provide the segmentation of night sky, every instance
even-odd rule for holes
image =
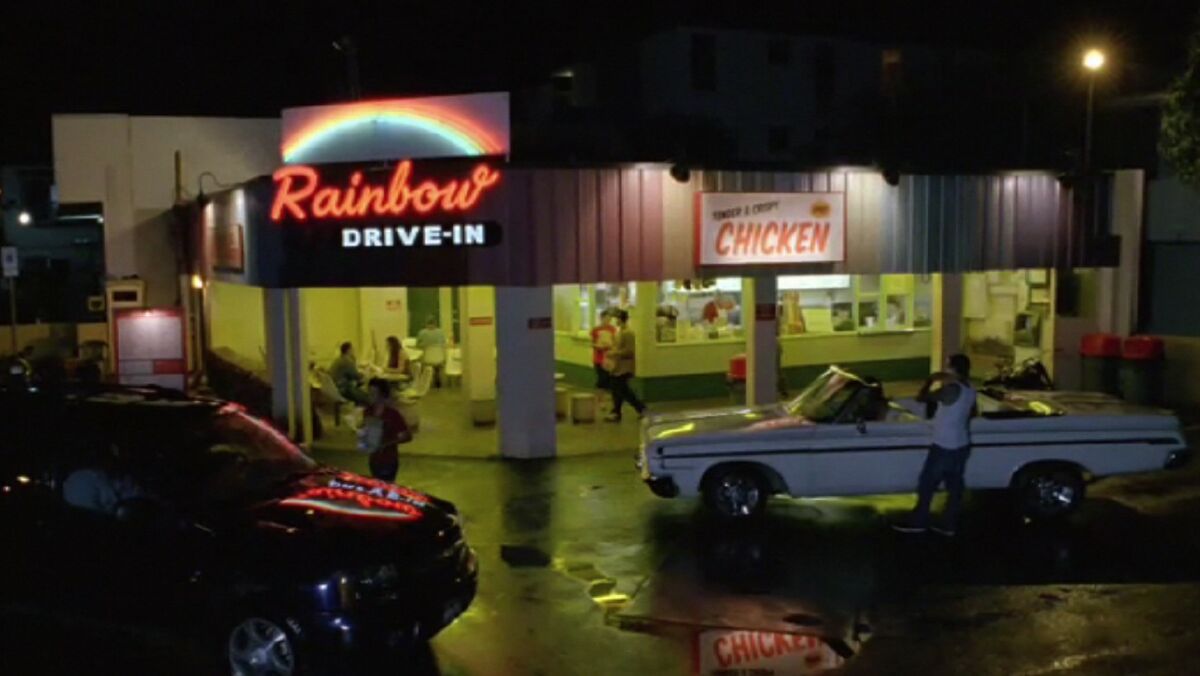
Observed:
[[[0,163],[46,163],[50,160],[48,115],[53,112],[123,112],[147,114],[276,115],[282,107],[338,100],[346,94],[344,59],[331,45],[340,35],[352,35],[359,46],[362,87],[366,96],[421,94],[513,88],[545,76],[557,65],[626,43],[649,32],[677,24],[782,29],[800,33],[855,36],[890,42],[926,42],[984,47],[1073,64],[1079,45],[1097,37],[1107,43],[1137,86],[1163,81],[1182,64],[1187,34],[1196,23],[1197,0],[1054,0],[993,2],[920,0],[722,3],[712,8],[680,1],[536,2],[425,1],[355,2],[191,1],[88,3],[50,1],[7,3],[0,25],[0,58],[6,82],[0,116]]]

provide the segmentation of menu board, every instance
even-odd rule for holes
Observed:
[[[115,315],[116,369],[119,383],[129,385],[153,385],[181,390],[186,389],[186,353],[183,314],[179,308],[133,309],[120,311]]]

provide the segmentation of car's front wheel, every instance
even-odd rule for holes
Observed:
[[[1085,483],[1079,471],[1070,467],[1049,466],[1045,467],[1032,467],[1022,471],[1015,482],[1015,489],[1018,508],[1023,517],[1036,520],[1046,520],[1064,517],[1077,509],[1084,499],[1085,493]]]
[[[226,653],[234,676],[292,676],[299,673],[295,638],[284,623],[258,616],[249,616],[235,623],[228,636]]]
[[[769,489],[761,474],[752,467],[741,465],[730,465],[714,468],[706,478],[704,489],[704,498],[708,507],[721,516],[729,518],[746,518],[761,515],[765,508],[769,493]]]

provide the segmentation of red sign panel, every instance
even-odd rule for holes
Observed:
[[[697,266],[826,263],[845,261],[846,209],[844,194],[831,192],[811,193],[710,193],[702,192],[695,195],[695,252]]]
[[[755,305],[755,319],[758,321],[768,321],[776,319],[776,304],[772,303],[759,303]]]
[[[493,317],[471,317],[469,320],[469,326],[489,326],[493,324]]]

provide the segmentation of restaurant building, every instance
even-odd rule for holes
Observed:
[[[731,360],[746,355],[746,398],[751,404],[775,401],[780,371],[793,389],[833,362],[888,382],[920,379],[952,352],[966,350],[983,376],[1000,360],[1040,359],[1068,387],[1076,377],[1078,336],[1097,330],[1127,332],[1132,325],[1141,232],[1141,171],[1122,171],[1080,184],[1037,171],[963,175],[884,175],[873,168],[835,167],[793,171],[644,164],[601,166],[530,166],[509,152],[506,94],[487,94],[297,108],[283,112],[279,170],[208,197],[198,208],[188,272],[196,288],[191,303],[202,317],[191,350],[235,355],[258,368],[270,385],[272,413],[299,439],[312,439],[313,370],[332,361],[342,340],[355,343],[363,360],[378,363],[387,337],[413,338],[431,315],[449,337],[461,377],[461,426],[496,424],[492,452],[523,458],[553,456],[572,429],[572,394],[588,395],[594,382],[590,333],[603,309],[625,308],[638,341],[634,387],[653,408],[661,402],[728,397]]]

